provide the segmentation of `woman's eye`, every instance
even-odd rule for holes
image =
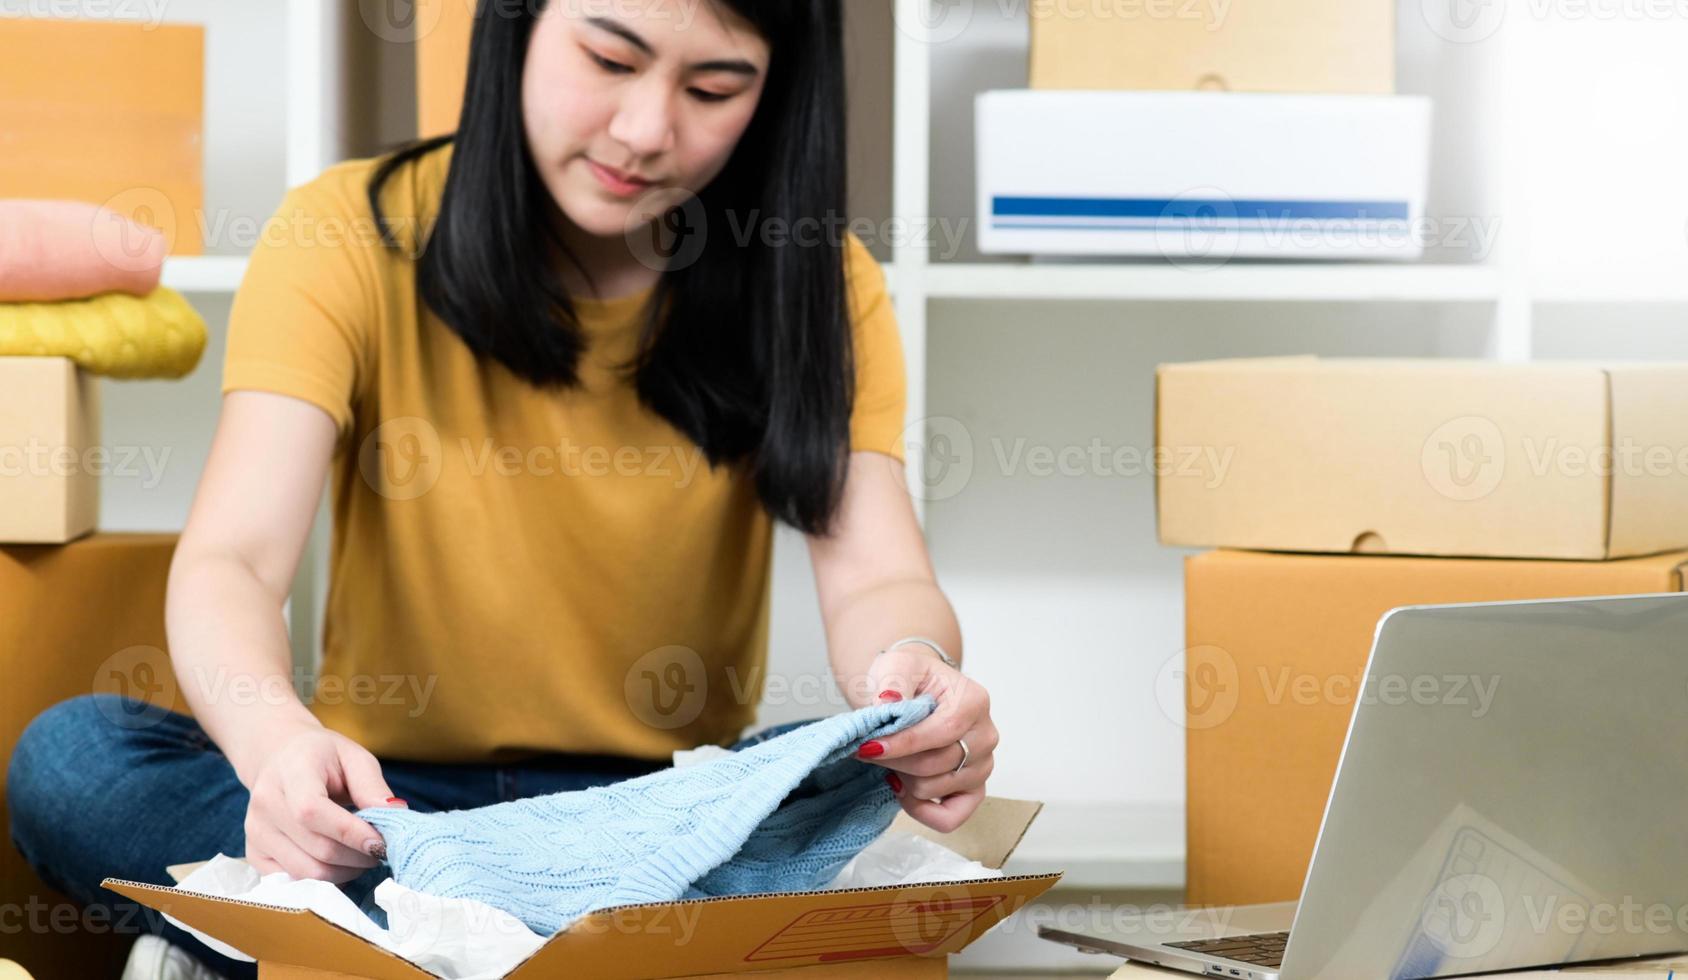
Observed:
[[[694,88],[690,90],[694,97],[703,102],[720,102],[732,98],[732,94],[727,94],[707,91]]]
[[[590,58],[600,67],[609,72],[619,74],[631,72],[633,67],[602,57],[594,52],[588,52]]]

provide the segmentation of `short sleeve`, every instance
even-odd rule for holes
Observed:
[[[881,266],[855,234],[848,235],[846,245],[846,273],[852,313],[852,332],[857,381],[850,429],[852,450],[882,452],[902,461],[906,460],[901,438],[906,425],[907,395],[905,365],[901,336]]]
[[[342,166],[288,192],[278,210],[265,225],[231,308],[221,391],[252,390],[288,395],[318,406],[335,421],[342,440],[351,430],[357,395],[368,379],[372,361],[370,344],[377,306],[371,249],[379,247],[366,206],[357,206],[352,169]]]

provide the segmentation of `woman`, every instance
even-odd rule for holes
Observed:
[[[940,703],[932,717],[857,752],[880,767],[910,816],[942,832],[962,824],[981,801],[997,740],[984,689],[958,672],[959,626],[935,579],[901,476],[904,366],[882,274],[859,240],[834,234],[845,188],[839,0],[620,0],[614,5],[481,3],[459,131],[384,158],[344,163],[290,193],[254,254],[231,314],[222,412],[209,461],[170,572],[167,614],[172,659],[192,713],[124,723],[133,705],[88,696],[49,709],[25,733],[10,770],[15,840],[43,877],[86,903],[105,903],[104,875],[161,882],[167,864],[240,853],[262,871],[367,885],[380,838],[347,807],[459,808],[614,781],[666,766],[674,749],[732,742],[753,720],[764,682],[771,525],[778,519],[807,534],[839,700],[817,714],[930,691]],[[325,477],[332,475],[334,528],[322,667],[310,707],[293,694],[282,611]],[[198,948],[195,954],[231,976],[243,968]],[[158,942],[146,956],[182,958]]]

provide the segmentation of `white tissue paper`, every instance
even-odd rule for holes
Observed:
[[[511,915],[478,901],[439,898],[408,889],[389,879],[376,886],[374,901],[387,913],[389,928],[383,930],[332,882],[294,879],[282,871],[262,876],[245,861],[219,854],[176,885],[181,890],[284,908],[306,909],[446,980],[499,980],[547,942]],[[965,858],[927,838],[901,831],[887,831],[855,856],[823,890],[1001,877],[1004,873]],[[681,767],[732,754],[731,750],[712,746],[674,752],[674,766]],[[254,958],[167,915],[167,919],[218,952],[238,960],[250,961]]]
[[[441,977],[451,980],[498,980],[546,942],[513,916],[478,901],[438,898],[408,889],[389,879],[376,886],[373,900],[387,913],[389,928],[382,929],[333,883],[315,880],[295,880],[284,872],[261,875],[245,861],[220,854],[184,878],[176,887],[182,890],[279,907],[305,909]],[[167,915],[172,923],[188,931],[217,952],[248,962],[254,958]]]

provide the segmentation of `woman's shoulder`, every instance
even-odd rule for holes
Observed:
[[[330,165],[315,177],[289,190],[288,198],[293,210],[301,216],[323,223],[324,234],[332,233],[330,223],[342,226],[340,234],[350,244],[380,245],[381,238],[371,206],[370,189],[373,181],[395,154],[388,154],[350,159]],[[425,233],[437,212],[449,164],[450,145],[410,159],[390,171],[381,186],[379,201],[388,232],[403,246],[414,246],[419,232]]]
[[[869,248],[854,231],[846,231],[844,235],[844,246],[846,284],[859,318],[864,312],[872,309],[888,297],[884,270]]]
[[[862,275],[883,278],[882,268],[869,247],[854,231],[845,230],[843,237],[843,250],[846,257],[848,273],[852,278]]]

